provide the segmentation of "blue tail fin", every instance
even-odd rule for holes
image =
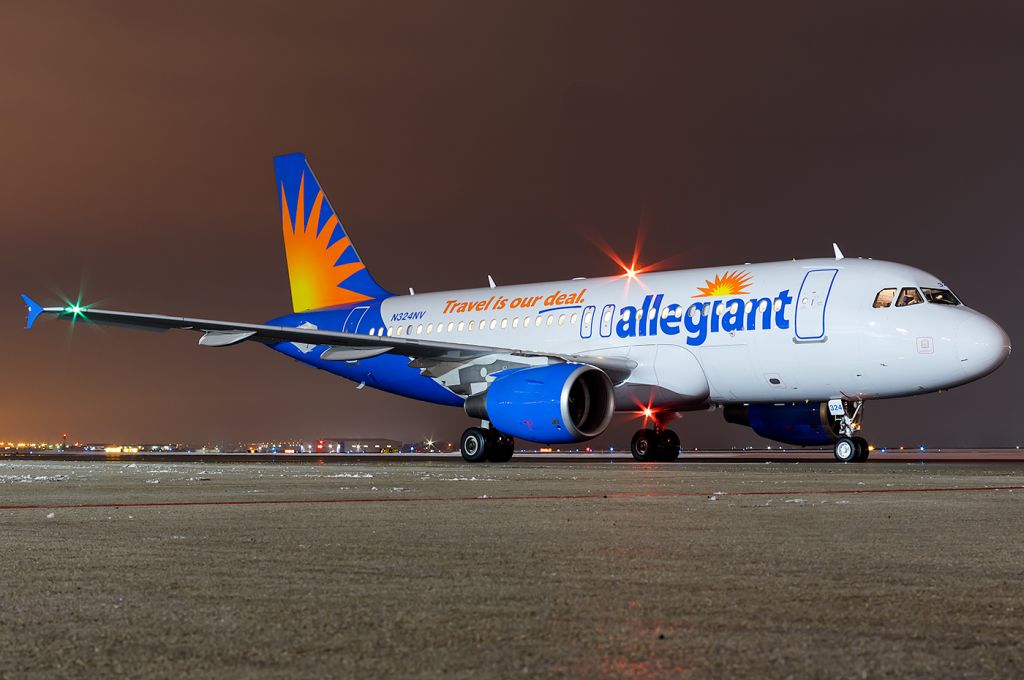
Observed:
[[[298,312],[391,296],[370,275],[302,153],[277,156],[274,161],[282,212],[282,225],[294,311]]]

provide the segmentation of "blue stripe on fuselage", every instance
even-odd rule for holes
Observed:
[[[327,345],[314,346],[308,352],[291,342],[282,342],[269,346],[274,350],[314,367],[356,382],[365,382],[367,386],[411,398],[444,405],[462,406],[464,400],[431,379],[421,375],[419,369],[408,366],[410,358],[403,355],[387,354],[351,363],[343,361],[327,361],[320,358]],[[308,323],[320,330],[353,332],[367,335],[371,328],[380,328],[384,326],[381,315],[381,300],[372,300],[333,308],[292,314],[268,321],[268,325],[299,327]],[[358,308],[368,308],[356,327],[346,326],[349,315]]]

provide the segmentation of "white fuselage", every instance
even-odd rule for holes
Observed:
[[[993,371],[1009,353],[1009,340],[999,326],[980,313],[962,305],[937,304],[926,301],[906,306],[873,307],[877,294],[884,289],[945,289],[943,282],[923,271],[895,263],[858,259],[816,259],[497,287],[391,297],[381,304],[384,326],[373,333],[556,354],[586,354],[625,358],[637,363],[629,379],[616,386],[616,409],[634,410],[641,405],[682,411],[725,403],[820,401],[836,398],[873,399],[928,393],[966,383]]]

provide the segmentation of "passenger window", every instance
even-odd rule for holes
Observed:
[[[454,322],[449,322],[447,326],[447,332],[452,332],[454,327]]]
[[[502,329],[507,329],[508,325],[508,319],[504,317],[501,321],[501,325],[500,323]]]
[[[891,306],[896,293],[896,288],[887,288],[878,292],[878,293],[873,304],[873,308],[887,308]]]
[[[465,322],[461,320],[458,324],[458,328],[457,326],[459,332],[463,332],[465,328]]]
[[[468,324],[468,330],[470,331],[474,331],[475,329],[475,321],[470,320]]]
[[[493,330],[495,329],[497,324],[497,320],[496,319],[492,319],[490,323],[490,329]]]
[[[923,301],[921,294],[916,288],[903,288],[900,293],[896,307],[902,307],[914,305],[922,303]]]
[[[956,296],[949,289],[921,288],[922,292],[929,303],[938,304],[953,305],[953,306],[962,304]]]

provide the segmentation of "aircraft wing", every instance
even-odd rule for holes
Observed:
[[[28,309],[27,328],[31,328],[41,315],[50,315],[63,319],[160,331],[172,329],[190,330],[203,333],[199,340],[199,345],[219,347],[232,345],[247,341],[256,341],[268,344],[291,342],[328,347],[320,356],[326,360],[356,360],[391,353],[419,360],[456,363],[492,355],[506,355],[528,357],[546,357],[560,361],[592,365],[606,372],[615,384],[626,380],[637,363],[623,357],[548,353],[481,345],[476,345],[390,336],[374,336],[325,330],[300,328],[97,309],[76,306],[43,307],[26,295],[21,295]]]

